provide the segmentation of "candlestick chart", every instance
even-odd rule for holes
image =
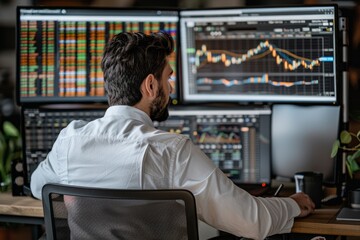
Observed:
[[[194,83],[197,87],[198,93],[203,93],[254,94],[320,96],[334,91],[334,86],[333,82],[334,72],[333,68],[334,56],[333,49],[326,49],[323,38],[304,38],[302,39],[241,39],[231,40],[227,39],[223,40],[197,40],[194,49],[189,48],[188,53],[192,55],[191,62],[195,73]]]

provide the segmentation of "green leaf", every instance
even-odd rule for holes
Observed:
[[[10,137],[15,137],[15,138],[20,136],[20,134],[18,130],[11,122],[7,121],[5,121],[3,125],[3,129],[5,134],[6,135]]]
[[[347,167],[350,178],[353,178],[353,174],[352,170],[348,161],[346,161],[346,167]]]
[[[347,161],[349,163],[349,167],[350,167],[352,172],[356,172],[356,171],[360,170],[360,167],[355,159],[357,159],[353,157],[353,154],[352,156],[348,156]]]
[[[331,158],[334,158],[337,154],[340,144],[339,140],[336,140],[333,144],[331,154]]]
[[[2,132],[0,130],[0,147],[6,148],[5,147],[6,145],[6,141],[4,136]]]
[[[2,128],[2,132],[0,128],[0,182],[4,184],[8,183],[9,179],[11,184],[11,163],[14,158],[18,155],[17,151],[21,151],[21,139],[19,130],[9,121],[4,121]]]
[[[350,143],[352,139],[352,137],[350,133],[347,131],[345,130],[341,132],[340,135],[340,139],[341,143],[346,144]]]
[[[355,154],[349,155],[349,159],[353,161],[354,161],[359,158],[360,158],[360,149],[358,150],[354,153]]]

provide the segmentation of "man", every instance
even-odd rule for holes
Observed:
[[[75,185],[122,189],[188,189],[194,194],[199,218],[215,228],[240,236],[259,239],[275,234],[289,232],[293,224],[293,219],[298,216],[305,216],[313,211],[314,205],[308,196],[301,193],[295,194],[288,198],[260,198],[252,196],[232,183],[213,163],[206,155],[185,136],[161,131],[154,128],[152,120],[162,121],[168,117],[169,96],[172,90],[168,80],[173,72],[169,64],[168,57],[173,51],[174,45],[172,38],[164,32],[148,35],[137,33],[120,33],[109,42],[105,50],[102,62],[106,89],[110,106],[103,117],[88,123],[83,121],[73,121],[61,132],[48,156],[39,166],[33,174],[31,180],[31,188],[34,195],[40,199],[42,186],[47,183],[59,183]]]

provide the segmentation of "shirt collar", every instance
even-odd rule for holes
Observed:
[[[154,126],[152,121],[148,115],[144,112],[141,110],[137,109],[137,108],[125,105],[117,105],[115,106],[110,106],[106,111],[105,116],[117,115],[122,116],[143,122],[148,125],[153,126]]]

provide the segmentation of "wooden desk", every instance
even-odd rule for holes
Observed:
[[[304,218],[296,218],[291,232],[294,233],[315,234],[324,235],[349,236],[360,236],[360,222],[356,221],[337,221],[336,216],[341,206],[337,206],[331,207],[323,206],[319,209],[316,209],[314,213]],[[281,193],[280,196],[285,197],[289,196],[295,193],[295,183],[283,183],[287,185]],[[336,194],[336,188],[327,188],[323,191],[325,195],[329,195]],[[276,185],[271,187],[275,189],[281,182],[275,181],[271,183]]]
[[[314,213],[308,217],[302,218],[296,218],[292,231],[294,233],[302,233],[313,234],[326,235],[349,236],[360,236],[360,222],[356,221],[337,221],[336,218],[337,213],[339,210],[338,206],[337,208],[326,208],[316,209]]]
[[[42,203],[40,200],[37,200],[30,197],[24,196],[14,196],[10,193],[6,192],[0,194],[0,222],[11,222],[29,224],[44,224],[44,217]]]
[[[326,208],[318,209],[310,216],[303,218],[296,218],[292,231],[294,233],[319,234],[327,235],[350,236],[360,236],[360,222],[348,221],[336,221],[336,215],[339,209],[338,207],[336,208]],[[12,196],[11,193],[0,193],[0,221],[5,222],[13,222],[31,224],[44,224],[42,202],[38,200],[28,197]]]

